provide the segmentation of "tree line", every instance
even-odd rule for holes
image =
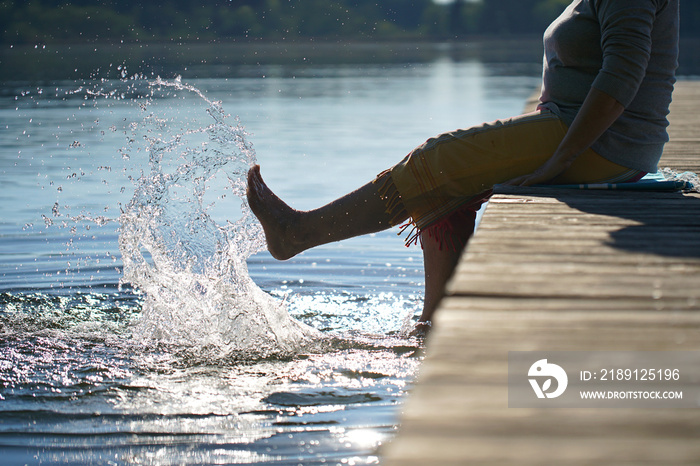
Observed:
[[[454,0],[450,3],[436,3],[432,0],[199,0],[164,0],[157,2],[129,0],[0,0],[0,41],[7,44],[68,42],[151,41],[296,40],[312,39],[335,40],[446,40],[471,36],[540,35],[549,23],[561,13],[571,0]],[[682,4],[681,31],[683,35],[700,35],[700,1],[684,0]]]

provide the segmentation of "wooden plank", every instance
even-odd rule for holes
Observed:
[[[567,309],[568,300],[560,300],[561,310],[543,310],[530,300],[525,303],[529,309],[512,310],[512,306],[523,306],[522,300],[502,301],[503,307],[494,306],[494,299],[473,301],[470,308],[465,308],[463,299],[453,298],[444,301],[439,326],[431,337],[429,351],[409,404],[405,408],[399,441],[391,444],[391,456],[388,465],[457,464],[696,464],[700,454],[698,413],[693,410],[571,409],[507,409],[507,349],[516,346],[520,350],[629,350],[630,346],[642,350],[666,350],[695,349],[700,335],[700,317],[697,312],[670,315],[664,311],[612,311],[605,308],[578,310]],[[588,306],[600,304],[600,300],[586,301]],[[481,307],[488,300],[489,307]]]
[[[629,350],[662,351],[700,350],[700,195],[694,194],[547,191],[521,188],[494,195],[476,234],[469,245],[437,313],[421,370],[406,404],[397,438],[381,449],[382,465],[539,464],[662,464],[667,465],[700,464],[700,409],[516,409],[507,407],[507,351],[564,350]],[[680,171],[700,171],[700,113],[700,82],[682,81],[677,84],[670,116],[669,142],[660,166]]]

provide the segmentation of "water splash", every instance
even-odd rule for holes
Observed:
[[[245,181],[248,168],[256,162],[255,152],[241,123],[226,113],[221,102],[211,100],[196,87],[180,81],[135,77],[86,83],[75,89],[56,88],[54,100],[79,99],[81,108],[92,108],[94,124],[70,137],[71,160],[93,160],[90,150],[109,145],[96,170],[71,164],[65,167],[65,181],[50,180],[50,188],[57,189],[57,201],[43,218],[46,228],[70,228],[66,252],[60,255],[69,262],[61,274],[75,284],[80,271],[91,270],[113,291],[118,279],[120,291],[140,293],[134,298],[142,309],[138,318],[131,319],[123,340],[135,343],[138,349],[167,348],[168,354],[186,357],[179,362],[187,364],[213,363],[293,356],[301,352],[324,352],[360,345],[392,346],[384,338],[395,333],[393,315],[406,314],[397,335],[407,336],[416,300],[402,301],[393,296],[347,303],[344,297],[319,293],[314,297],[263,292],[249,276],[247,258],[265,248],[264,234],[245,201]],[[120,253],[99,257],[80,249],[83,237],[96,242],[95,227],[112,246],[116,235]],[[109,206],[86,202],[86,194],[93,189],[112,198]],[[370,341],[346,330],[360,319]],[[92,274],[83,282],[85,292],[92,292],[95,284]],[[121,109],[113,119],[111,105]],[[377,319],[368,321],[368,308]],[[118,204],[121,216],[112,215]]]
[[[291,318],[281,302],[265,293],[250,279],[245,259],[264,248],[264,237],[261,229],[245,202],[245,176],[250,166],[255,163],[255,153],[240,122],[229,123],[221,103],[208,100],[199,90],[176,79],[171,82],[159,79],[151,83],[152,95],[140,106],[147,114],[141,123],[131,126],[134,134],[130,141],[143,141],[144,147],[134,144],[124,150],[125,155],[143,150],[148,156],[148,168],[135,181],[135,194],[120,216],[119,246],[123,261],[123,283],[131,283],[145,294],[142,316],[134,329],[134,338],[145,343],[174,345],[208,358],[254,358],[290,355],[302,351],[321,337],[314,329]],[[207,124],[201,125],[201,115],[183,115],[171,109],[152,109],[173,96],[199,99],[207,117]],[[226,216],[236,220],[217,223],[212,212],[225,203]],[[211,191],[218,193],[212,201]]]

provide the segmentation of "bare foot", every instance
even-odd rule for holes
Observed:
[[[299,238],[293,231],[300,217],[300,212],[293,209],[285,203],[267,187],[260,174],[260,166],[256,165],[248,171],[247,199],[251,209],[261,223],[265,234],[269,252],[275,258],[279,260],[287,260],[305,249],[300,244]]]
[[[433,324],[429,321],[421,321],[416,323],[414,327],[409,334],[409,336],[418,338],[419,339],[425,339],[430,331]]]

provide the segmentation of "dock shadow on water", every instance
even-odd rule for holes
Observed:
[[[220,102],[212,101],[201,91],[178,80],[126,78],[102,82],[70,91],[96,106],[115,98],[126,102],[136,117],[124,123],[125,142],[116,155],[134,196],[119,205],[120,215],[111,217],[84,209],[75,214],[58,201],[43,220],[58,241],[74,237],[78,226],[115,232],[121,257],[119,284],[91,288],[75,277],[60,289],[37,290],[15,286],[0,290],[0,451],[17,463],[209,464],[377,464],[377,448],[394,433],[399,403],[420,361],[420,343],[396,330],[392,336],[321,331],[291,316],[286,303],[259,288],[248,273],[247,258],[265,249],[263,232],[245,202],[245,176],[256,157],[242,124],[228,115]],[[345,300],[323,297],[324,305]],[[411,311],[404,319],[404,331],[409,325]]]

